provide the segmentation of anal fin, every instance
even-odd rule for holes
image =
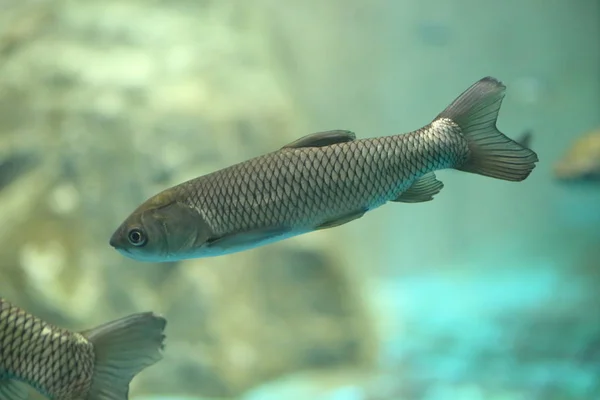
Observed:
[[[361,209],[361,210],[353,212],[331,220],[325,222],[317,226],[314,230],[319,230],[331,228],[339,226],[360,218],[367,212],[367,209]]]
[[[0,400],[23,400],[27,399],[28,395],[28,389],[27,385],[19,381],[14,380],[6,378],[0,377]]]
[[[433,196],[439,193],[444,186],[442,182],[438,180],[433,172],[431,172],[424,175],[420,178],[414,181],[412,185],[405,191],[392,201],[396,202],[413,203],[425,202],[433,200]]]
[[[349,142],[355,140],[356,136],[353,132],[346,130],[332,130],[313,133],[300,138],[282,147],[283,149],[288,148],[322,147],[327,146],[332,144]]]

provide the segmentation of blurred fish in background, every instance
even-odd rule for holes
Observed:
[[[554,177],[561,182],[579,182],[600,183],[600,128],[588,132],[577,138],[565,152],[561,158],[555,162],[553,167]]]
[[[164,347],[166,320],[152,313],[140,313],[122,318],[82,332],[69,331],[50,324],[30,314],[0,297],[0,398],[4,400],[25,400],[28,396],[29,386],[51,399],[128,399],[130,381],[142,370],[160,361]]]
[[[600,4],[596,1],[552,2],[333,0],[328,1],[222,0],[193,1],[89,0],[2,0],[0,10],[0,295],[40,318],[64,326],[98,326],[118,315],[132,315],[151,308],[169,321],[164,359],[131,380],[129,399],[342,400],[555,400],[600,399],[600,300],[596,294],[600,281],[600,193],[593,185],[561,185],[553,170],[578,133],[600,125]],[[497,129],[537,154],[541,160],[523,185],[450,170],[434,172],[447,188],[431,202],[372,210],[368,218],[222,257],[141,263],[118,254],[106,241],[133,207],[165,189],[296,141],[300,132],[315,132],[348,127],[365,138],[417,130],[451,99],[482,76],[495,76],[508,87]],[[526,127],[532,134],[523,144],[518,135]]]

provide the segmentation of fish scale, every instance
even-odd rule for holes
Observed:
[[[333,214],[374,207],[393,199],[418,176],[428,170],[446,167],[460,159],[460,154],[467,151],[466,144],[456,133],[451,147],[448,142],[437,139],[436,130],[426,129],[413,134],[361,140],[333,145],[324,149],[318,148],[287,149],[281,152],[271,153],[194,180],[181,187],[181,197],[188,199],[189,206],[201,210],[216,235],[235,230],[251,230],[275,224],[305,228],[316,226]]]
[[[151,313],[134,314],[81,333],[68,330],[49,324],[0,298],[0,400],[25,400],[28,396],[27,384],[52,400],[127,400],[130,381],[139,371],[161,359],[166,319]]]
[[[80,335],[48,324],[24,312],[18,308],[0,299],[0,336],[4,339],[0,348],[0,377],[7,378],[17,377],[31,383],[34,387],[44,394],[54,399],[69,399],[73,395],[80,395],[86,392],[90,385],[94,362],[93,346]],[[47,368],[40,368],[40,362],[43,355]]]
[[[343,225],[388,202],[415,203],[430,201],[444,187],[433,172],[448,168],[514,182],[522,181],[531,173],[538,159],[534,152],[504,135],[495,126],[506,87],[495,78],[487,77],[475,83],[458,97],[430,123],[420,129],[405,134],[359,139],[350,131],[336,130],[313,133],[288,144],[277,150],[168,188],[144,201],[121,223],[109,240],[110,245],[126,256],[141,261],[163,262],[221,255],[245,250],[316,230]]]

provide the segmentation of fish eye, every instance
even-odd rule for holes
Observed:
[[[137,228],[132,228],[128,233],[128,239],[130,243],[134,246],[139,247],[145,245],[146,241],[147,241],[146,237],[143,232],[139,229]]]

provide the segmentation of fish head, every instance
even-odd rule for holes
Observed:
[[[159,262],[175,261],[194,257],[194,253],[204,246],[211,235],[211,229],[199,212],[188,205],[160,194],[150,199],[135,210],[116,230],[110,238],[109,244],[124,256],[138,261]]]

